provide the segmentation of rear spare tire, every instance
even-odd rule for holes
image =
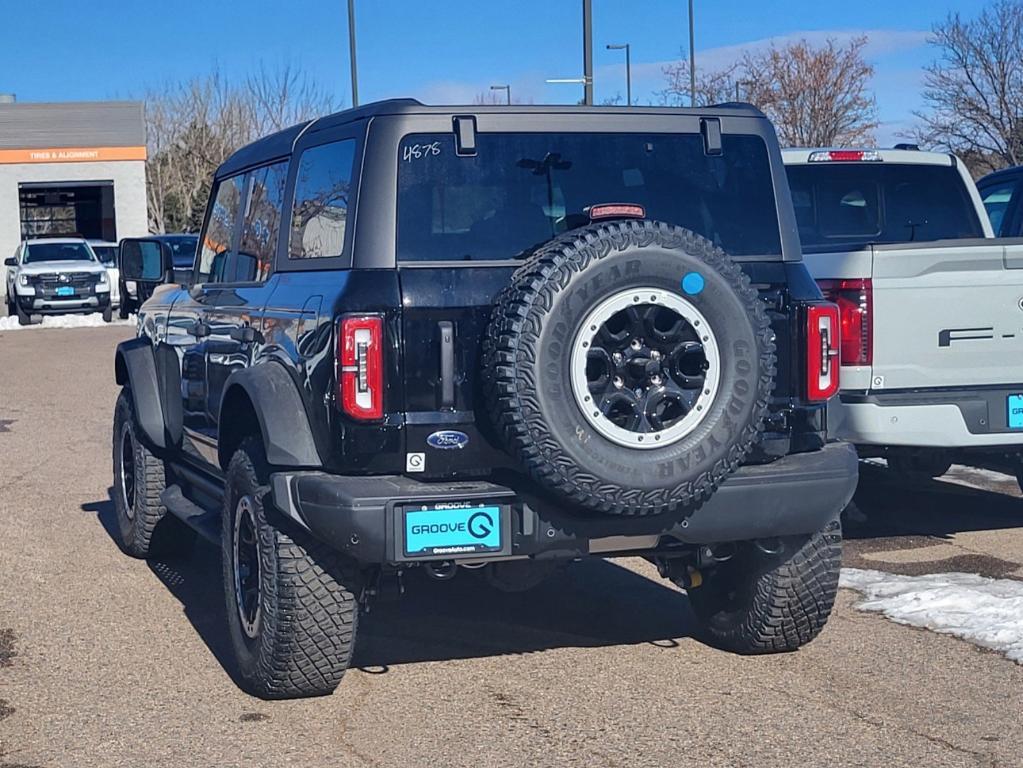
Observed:
[[[569,232],[539,249],[515,275],[495,306],[492,328],[484,343],[484,365],[488,402],[496,425],[511,452],[537,482],[576,504],[603,513],[637,515],[676,511],[707,499],[756,444],[773,386],[774,340],[761,301],[740,268],[708,240],[681,228],[646,220],[593,225]]]

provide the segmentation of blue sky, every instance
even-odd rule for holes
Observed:
[[[290,61],[349,103],[346,0],[250,0],[236,3],[213,0],[96,0],[90,4],[58,0],[40,4],[19,0],[3,0],[0,58],[0,92],[15,92],[21,102],[128,97],[141,94],[147,87],[200,74],[218,65],[229,77]],[[513,96],[539,103],[572,102],[580,96],[580,86],[544,84],[545,78],[581,76],[581,0],[442,0],[356,0],[361,101],[409,95],[431,103],[465,103],[494,83],[511,83]],[[724,64],[747,47],[766,45],[773,39],[845,39],[862,32],[871,38],[867,53],[877,71],[874,83],[882,124],[877,137],[884,144],[912,123],[912,110],[918,107],[922,66],[934,56],[926,41],[928,29],[953,9],[972,17],[985,5],[981,0],[906,0],[855,4],[801,0],[730,0],[723,2],[696,0],[696,43],[698,67]],[[596,99],[626,93],[623,52],[604,50],[607,42],[632,44],[634,101],[646,104],[663,85],[661,67],[687,47],[688,30],[685,0],[593,0]]]

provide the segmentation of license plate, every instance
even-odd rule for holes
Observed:
[[[404,512],[404,553],[406,557],[426,557],[455,556],[497,552],[502,550],[503,511],[501,507],[451,503],[417,507],[407,507]]]
[[[62,297],[73,297],[75,294],[75,288],[71,286],[61,286],[56,288],[56,295]]]
[[[1007,397],[1008,421],[1008,427],[1011,429],[1023,429],[1023,394],[1012,394]]]

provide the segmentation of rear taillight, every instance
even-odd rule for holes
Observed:
[[[833,304],[820,303],[810,305],[807,310],[807,396],[809,401],[824,401],[835,395],[839,389],[839,379],[840,365],[838,360],[840,340],[839,308]]]
[[[818,282],[824,298],[836,304],[839,308],[841,339],[840,358],[842,365],[853,366],[872,366],[872,284],[869,278],[859,279],[823,280]]]
[[[339,328],[337,377],[339,401],[344,412],[353,418],[361,420],[373,420],[383,418],[383,321],[380,315],[359,315],[342,317]]]

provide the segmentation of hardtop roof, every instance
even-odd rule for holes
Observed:
[[[671,114],[682,116],[721,117],[745,117],[766,119],[762,112],[751,105],[743,103],[729,103],[697,108],[673,107],[640,107],[557,105],[425,105],[414,99],[393,99],[375,102],[310,120],[259,139],[237,150],[217,169],[216,178],[231,176],[244,169],[290,155],[298,139],[306,130],[327,128],[379,116],[404,115],[472,115],[495,114],[560,115],[572,114],[581,116],[626,115],[637,117]]]

